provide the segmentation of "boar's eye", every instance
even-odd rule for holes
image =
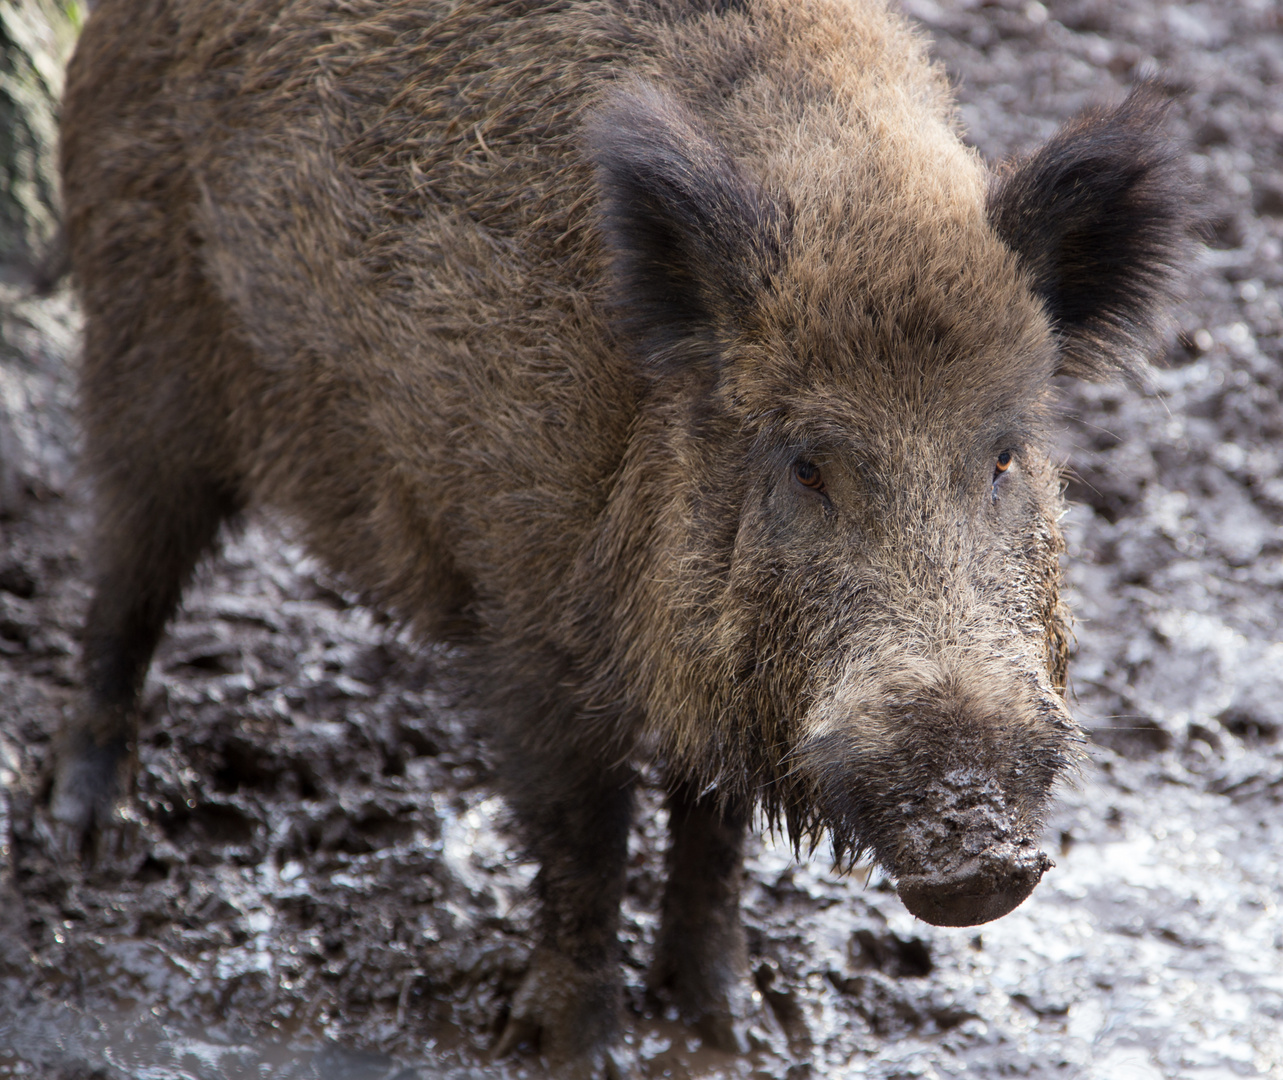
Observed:
[[[823,478],[819,468],[809,461],[799,460],[793,465],[793,474],[796,481],[802,486],[810,490],[823,494],[825,490]]]
[[[1013,454],[1009,451],[1003,451],[995,459],[992,483],[992,498],[997,499],[999,482],[1004,474],[1009,470],[1013,462]]]

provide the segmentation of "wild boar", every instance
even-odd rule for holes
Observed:
[[[1072,767],[1082,737],[1064,704],[1068,616],[1058,596],[1062,480],[1050,444],[1055,375],[1104,378],[1142,366],[1157,344],[1189,227],[1179,157],[1161,132],[1164,92],[1142,84],[1119,106],[1085,113],[1034,153],[990,171],[962,141],[947,85],[919,36],[879,0],[344,0],[104,0],[96,5],[69,71],[62,144],[68,238],[87,321],[82,385],[86,467],[95,491],[94,594],[84,633],[85,705],[65,736],[51,807],[72,843],[94,835],[127,789],[138,696],[154,647],[192,571],[228,519],[264,504],[286,515],[314,554],[426,639],[459,642],[490,718],[502,789],[537,872],[537,941],[499,1050],[537,1041],[559,1076],[617,1070],[620,988],[616,934],[637,761],[659,761],[667,776],[672,848],[651,985],[713,1040],[732,1044],[746,945],[737,915],[743,830],[757,807],[799,841],[827,832],[840,856],[872,856],[917,916],[947,926],[994,920],[1025,900],[1049,864],[1037,841],[1054,785]]]

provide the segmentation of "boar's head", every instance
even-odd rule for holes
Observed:
[[[1024,901],[1050,864],[1037,843],[1054,786],[1072,767],[1083,739],[1064,703],[1068,624],[1059,596],[1063,480],[1048,443],[1055,375],[1102,378],[1140,366],[1160,335],[1161,315],[1188,230],[1178,161],[1159,131],[1163,108],[1157,87],[1141,86],[1119,107],[1082,116],[1038,151],[991,176],[945,126],[889,125],[875,142],[864,128],[752,132],[752,116],[722,120],[736,155],[689,111],[645,84],[631,85],[606,103],[588,128],[621,334],[636,350],[647,381],[646,403],[612,501],[613,523],[596,558],[631,575],[607,600],[617,609],[615,639],[599,652],[599,692],[635,701],[666,756],[731,799],[755,799],[799,841],[827,831],[840,858],[870,853],[895,879],[906,906],[930,923],[965,926],[997,918]]]

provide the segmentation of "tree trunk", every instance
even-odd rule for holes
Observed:
[[[57,111],[62,89],[63,70],[87,7],[78,0],[0,0],[0,280],[31,279],[40,268],[58,260],[57,241],[59,206],[57,178]]]

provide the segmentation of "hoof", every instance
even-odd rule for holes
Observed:
[[[675,1006],[681,1021],[697,1034],[705,1046],[728,1053],[743,1054],[749,1050],[748,1030],[751,1002],[742,932],[737,919],[728,928],[715,924],[704,940],[688,935],[662,942],[648,979],[648,997],[657,1004]]]
[[[110,851],[119,831],[116,827],[116,805],[127,784],[129,760],[127,748],[123,740],[113,740],[100,747],[86,740],[60,752],[49,806],[51,853],[60,859],[93,862],[97,857]]]
[[[563,955],[541,947],[533,954],[529,969],[512,1002],[509,1018],[493,1050],[496,1058],[508,1057],[526,1046],[539,1052],[551,1077],[563,1080],[634,1080],[636,1073],[630,1053],[618,1041],[620,988],[613,974],[581,967]]]

